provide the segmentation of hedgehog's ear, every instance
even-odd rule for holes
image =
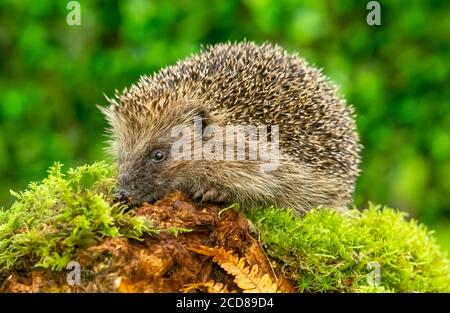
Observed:
[[[197,108],[193,109],[191,108],[186,112],[189,117],[189,121],[193,123],[196,122],[197,124],[200,120],[201,122],[202,130],[208,126],[209,122],[209,116],[207,110],[203,108]]]
[[[208,125],[208,115],[207,111],[203,109],[198,109],[194,116],[195,117],[198,119],[201,119],[202,130],[204,130]]]
[[[197,108],[190,108],[185,111],[185,116],[187,116],[187,123],[192,124],[194,127],[194,132],[198,133],[199,138],[201,138],[205,128],[208,126],[209,119],[207,110],[204,109],[200,107],[195,107]]]

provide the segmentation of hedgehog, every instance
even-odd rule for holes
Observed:
[[[267,42],[260,45],[246,41],[234,43],[222,43],[202,48],[200,52],[163,69],[150,76],[141,76],[138,82],[120,93],[116,90],[115,98],[107,98],[109,105],[101,108],[110,126],[107,149],[117,162],[117,188],[118,198],[132,204],[155,201],[176,190],[183,192],[199,203],[237,204],[246,209],[270,206],[293,209],[295,213],[301,214],[311,209],[324,207],[344,210],[351,203],[359,170],[361,144],[356,130],[354,109],[339,94],[338,88],[322,72],[295,53],[290,53],[279,46]],[[200,133],[211,125],[225,128],[231,125],[250,125],[257,127],[277,127],[278,149],[270,150],[273,156],[277,155],[278,165],[273,169],[264,171],[262,158],[251,159],[193,158],[189,152],[189,142],[185,144],[187,158],[179,158],[172,147],[179,138],[173,137],[173,129],[182,126],[193,131],[194,137],[200,128]],[[264,134],[260,137],[245,136],[245,142],[250,145],[256,142],[250,138],[263,140]],[[203,142],[207,139],[198,137],[191,140]],[[200,123],[200,127],[194,128],[196,121]]]

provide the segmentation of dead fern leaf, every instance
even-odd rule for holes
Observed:
[[[213,261],[217,263],[226,272],[234,277],[234,281],[238,287],[242,289],[244,293],[273,293],[278,292],[277,283],[272,281],[269,275],[260,273],[258,265],[256,264],[252,267],[247,265],[245,258],[240,258],[234,254],[231,250],[227,252],[223,247],[219,248],[212,248],[207,246],[195,245],[188,248],[190,250],[197,253],[208,256],[213,257]]]
[[[211,280],[209,281],[204,283],[200,283],[186,284],[180,291],[187,293],[197,289],[205,289],[209,293],[230,293],[230,292],[227,287],[227,286],[222,283],[218,282],[213,281],[215,280]]]

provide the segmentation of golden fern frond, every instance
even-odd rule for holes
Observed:
[[[242,289],[246,293],[272,293],[277,292],[277,283],[272,281],[268,274],[260,274],[258,264],[251,267],[247,265],[245,258],[240,258],[234,254],[231,250],[227,252],[224,248],[213,248],[205,246],[198,245],[194,246],[190,246],[188,249],[194,252],[204,255],[213,257],[213,261],[218,263],[218,265],[228,273],[234,277],[234,281],[238,287]]]
[[[230,292],[227,287],[227,286],[222,283],[218,282],[213,281],[215,280],[211,280],[209,281],[204,283],[200,283],[186,284],[181,290],[181,291],[186,293],[192,291],[196,289],[206,289],[208,293],[230,293]]]

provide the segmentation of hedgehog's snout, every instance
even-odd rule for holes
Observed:
[[[116,190],[115,195],[116,195],[113,201],[116,203],[118,202],[122,204],[126,204],[128,206],[127,207],[126,211],[131,210],[139,206],[141,204],[138,202],[133,202],[132,198],[130,195],[130,194],[123,190],[117,189]]]
[[[155,197],[157,193],[155,190],[154,182],[145,170],[136,171],[134,170],[128,170],[120,173],[117,178],[116,195],[117,200],[125,202],[129,204],[134,204],[141,203],[147,201],[152,201]]]
[[[129,194],[126,192],[122,190],[118,190],[116,197],[117,201],[122,202],[127,202],[129,198]]]

